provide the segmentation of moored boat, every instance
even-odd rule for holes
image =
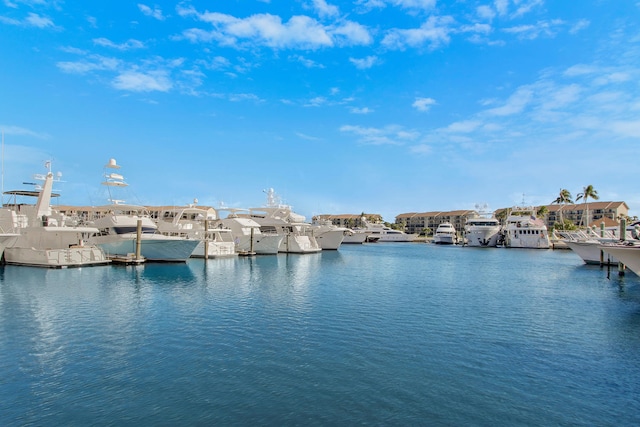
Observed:
[[[68,226],[64,215],[54,212],[51,206],[52,189],[54,177],[50,169],[43,175],[36,175],[35,178],[44,181],[39,191],[25,191],[21,190],[11,191],[4,193],[16,196],[37,196],[37,201],[35,205],[14,205],[19,211],[3,208],[0,212],[0,223],[5,227],[9,225],[17,232],[4,250],[4,259],[7,264],[53,268],[60,268],[104,265],[110,262],[101,248],[86,242],[90,237],[99,231],[95,228],[74,225]],[[47,168],[51,167],[50,162],[46,162]]]
[[[101,247],[108,256],[115,257],[127,256],[138,251],[143,258],[148,261],[169,262],[185,262],[191,256],[200,240],[186,238],[178,236],[166,236],[157,232],[157,226],[150,217],[147,210],[144,206],[126,204],[121,200],[113,198],[109,190],[110,205],[99,207],[96,211],[96,217],[90,219],[89,224],[97,228],[100,232],[88,240]],[[106,179],[102,184],[110,188],[127,186],[122,175],[113,172],[104,174]],[[110,159],[109,163],[105,165],[105,169],[119,169],[115,159]]]
[[[549,249],[550,243],[547,228],[543,221],[535,217],[535,212],[533,207],[514,207],[507,218],[506,223],[501,232],[504,246],[510,248],[518,248]]]
[[[464,232],[465,245],[472,247],[496,247],[499,241],[501,228],[498,219],[492,216],[481,215],[473,218],[468,218],[465,223]]]
[[[445,222],[438,225],[434,234],[433,241],[434,244],[448,245],[457,244],[457,236],[456,231],[453,225],[449,222]]]

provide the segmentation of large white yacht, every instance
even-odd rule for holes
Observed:
[[[342,244],[362,244],[366,242],[369,235],[370,234],[363,230],[353,229],[347,229]]]
[[[395,230],[388,227],[382,223],[370,223],[363,218],[362,221],[364,225],[361,229],[368,233],[367,241],[388,242],[412,242],[417,239],[418,235],[413,233],[409,234],[401,230]]]
[[[501,232],[505,247],[514,248],[523,248],[546,249],[550,248],[550,242],[547,228],[543,221],[535,217],[535,209],[532,207],[514,207],[511,211]]]
[[[8,243],[4,251],[4,257],[7,264],[54,268],[60,268],[103,265],[110,262],[99,247],[86,243],[89,237],[99,231],[93,227],[83,227],[75,225],[67,225],[65,216],[53,210],[51,206],[52,189],[54,177],[50,169],[45,175],[36,174],[35,179],[44,181],[39,191],[10,191],[5,194],[17,196],[37,196],[37,201],[35,205],[13,205],[20,211],[4,208],[0,210],[0,222],[2,229],[12,229],[16,231],[12,242]],[[48,169],[51,162],[46,162]]]
[[[106,179],[103,183],[109,190],[110,205],[99,207],[97,211],[99,216],[91,219],[89,224],[99,229],[99,233],[90,238],[90,242],[98,245],[110,256],[128,256],[139,253],[146,261],[175,262],[185,262],[191,255],[199,243],[198,239],[189,239],[177,236],[166,236],[157,232],[157,225],[150,217],[145,206],[125,204],[123,200],[112,198],[111,187],[127,187],[122,175],[108,171],[104,174]],[[115,159],[110,159],[105,169],[119,169]],[[140,235],[138,245],[138,231]]]
[[[496,247],[499,240],[501,227],[498,219],[492,216],[490,217],[485,214],[481,214],[475,217],[467,219],[464,229],[464,233],[465,245],[472,247]]]
[[[237,255],[232,230],[217,222],[218,218],[216,211],[211,208],[205,209],[197,207],[197,198],[193,204],[182,207],[166,207],[159,210],[155,216],[152,212],[152,217],[157,217],[156,222],[159,233],[168,236],[177,236],[190,239],[195,239],[199,242],[191,256],[201,258],[208,258],[229,257]]]
[[[305,217],[299,214],[293,212],[291,206],[280,203],[275,193],[273,187],[265,191],[267,195],[267,204],[262,207],[249,209],[248,217],[259,223],[262,233],[276,233],[284,236],[279,248],[279,252],[290,253],[311,253],[320,252],[322,249],[315,238],[310,224],[304,222]]]
[[[324,219],[314,218],[312,222],[312,228],[314,236],[323,250],[337,250],[343,242],[346,235],[351,231],[344,227],[340,227],[333,224],[330,220]]]
[[[604,244],[599,246],[604,252],[614,257],[636,274],[640,276],[640,245],[637,240],[632,241],[627,241],[616,244]]]
[[[7,246],[13,246],[18,238],[19,234],[9,231],[14,228],[8,224],[11,224],[7,222],[7,229],[0,225],[0,260],[4,259],[4,251]],[[5,210],[8,216],[10,215],[10,211],[6,209],[0,209],[3,213],[1,215],[5,215]]]
[[[455,227],[449,222],[445,222],[438,225],[434,234],[433,241],[434,244],[451,245],[457,243],[457,235]]]
[[[556,232],[562,238],[562,242],[582,259],[586,264],[617,265],[619,261],[609,253],[605,253],[600,246],[602,245],[618,244],[621,240],[618,227],[604,227],[598,230],[594,227],[583,229],[566,231],[560,230]],[[625,240],[631,242],[637,242],[636,237],[635,226],[628,226],[625,232]]]
[[[281,244],[284,239],[284,234],[279,234],[274,230],[263,232],[259,223],[249,217],[244,217],[238,216],[238,212],[245,211],[242,209],[226,208],[222,208],[218,210],[227,210],[230,212],[227,217],[219,220],[222,226],[231,230],[237,251],[241,253],[251,254],[253,253],[261,255],[274,255],[278,253]]]

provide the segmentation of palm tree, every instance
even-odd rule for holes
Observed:
[[[536,212],[536,217],[543,219],[547,215],[549,211],[547,206],[543,205],[539,207]]]
[[[597,192],[591,184],[583,188],[583,192],[578,194],[575,201],[583,199],[585,204],[586,220],[585,224],[587,228],[589,225],[588,205],[587,203],[589,198],[595,200],[599,199]],[[583,217],[584,219],[584,214]]]
[[[574,203],[572,199],[572,196],[570,192],[566,189],[561,189],[558,196],[551,204],[555,203],[561,205],[572,203]],[[564,229],[564,220],[562,214],[562,207],[564,206],[560,206],[559,210],[560,218],[560,223],[563,227]]]

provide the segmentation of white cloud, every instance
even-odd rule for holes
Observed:
[[[491,7],[486,5],[482,5],[482,6],[477,7],[476,12],[479,18],[488,20],[492,20],[496,15],[496,12]]]
[[[322,139],[320,138],[308,135],[305,134],[300,132],[297,132],[294,134],[302,139],[303,139],[311,141],[321,141]]]
[[[431,98],[416,98],[412,105],[415,108],[419,111],[423,111],[424,112],[429,111],[429,110],[431,106],[436,104],[435,100]]]
[[[304,67],[309,68],[325,68],[325,66],[314,61],[310,59],[300,55],[293,55],[289,57],[290,60],[295,61],[301,63]]]
[[[509,0],[495,0],[494,3],[495,8],[498,14],[502,16],[506,15],[508,11],[508,6]]]
[[[123,51],[127,50],[136,49],[140,49],[145,47],[142,42],[134,39],[130,39],[123,43],[117,44],[105,38],[98,38],[93,40],[94,44],[99,46],[108,47]]]
[[[52,20],[46,17],[43,17],[37,14],[33,13],[29,13],[26,19],[26,23],[30,26],[41,28],[55,27]]]
[[[229,96],[229,100],[233,102],[252,101],[257,103],[262,101],[257,95],[249,93],[242,93],[238,94],[233,94]]]
[[[624,136],[634,138],[640,138],[640,120],[634,120],[632,121],[616,121],[611,124],[611,129],[615,132]]]
[[[339,15],[339,10],[337,6],[327,4],[326,0],[313,0],[313,4],[319,16],[324,17],[334,17]]]
[[[47,28],[52,28],[57,29],[57,28],[51,19],[34,13],[29,12],[27,16],[23,21],[11,18],[0,16],[0,22],[10,25],[26,27]]]
[[[596,73],[599,70],[591,65],[579,64],[568,68],[564,73],[565,76],[572,77],[590,74]]]
[[[36,132],[29,129],[17,126],[11,125],[4,125],[0,124],[0,131],[5,135],[28,136],[34,137],[40,139],[48,139],[49,135],[44,133]]]
[[[436,49],[442,45],[447,44],[450,40],[449,34],[451,31],[449,25],[453,23],[453,18],[447,16],[441,17],[431,16],[426,22],[416,29],[392,29],[388,31],[381,42],[383,46],[389,49],[400,50],[404,50],[406,47],[419,48],[427,44],[430,49]]]
[[[536,7],[544,4],[543,0],[525,0],[520,2],[514,1],[514,5],[518,6],[512,17],[517,18],[515,17],[520,17],[528,13]]]
[[[423,155],[427,155],[432,153],[433,151],[432,147],[426,144],[421,144],[410,147],[410,152],[416,154]]]
[[[305,105],[305,107],[318,107],[327,103],[327,99],[325,97],[319,96],[309,100]]]
[[[416,9],[429,10],[434,8],[436,4],[436,0],[390,0],[390,3],[396,6],[407,9]]]
[[[478,129],[482,124],[482,122],[475,120],[464,120],[466,121],[455,122],[449,125],[446,129],[447,131],[455,133],[469,133],[474,131]]]
[[[369,31],[364,25],[350,21],[345,21],[334,27],[330,27],[329,32],[337,43],[341,45],[369,45],[374,41]]]
[[[415,139],[420,135],[415,131],[405,131],[402,127],[395,125],[390,125],[383,128],[365,127],[350,125],[345,125],[339,128],[341,132],[350,133],[356,135],[358,138],[358,142],[370,145],[403,145],[406,141]]]
[[[93,56],[88,59],[77,61],[63,61],[56,63],[56,66],[64,72],[75,74],[83,74],[94,71],[116,70],[121,65],[121,61],[113,58],[98,56]]]
[[[367,107],[357,108],[358,107],[355,107],[351,108],[350,112],[354,114],[369,114],[373,112],[373,110]]]
[[[364,45],[372,43],[372,38],[365,26],[349,21],[341,21],[336,25],[326,27],[314,19],[306,16],[298,15],[291,17],[286,23],[278,16],[267,14],[258,14],[243,18],[237,18],[227,14],[206,12],[201,14],[197,13],[193,8],[179,9],[180,16],[195,16],[203,22],[210,23],[214,28],[211,32],[199,29],[188,29],[183,32],[184,37],[194,42],[201,41],[207,42],[216,41],[222,45],[231,46],[237,46],[243,43],[252,43],[278,49],[316,49],[337,45]]]
[[[541,36],[554,37],[558,32],[560,28],[565,23],[561,20],[553,20],[551,21],[540,21],[534,24],[521,25],[503,29],[504,32],[516,35],[519,39],[534,40]]]
[[[572,26],[569,31],[572,35],[584,29],[589,27],[590,23],[591,22],[585,19],[582,19]]]
[[[173,87],[173,85],[170,78],[165,71],[148,72],[128,71],[120,74],[114,79],[112,84],[116,89],[137,92],[150,92],[154,91],[167,92]]]
[[[512,95],[508,99],[505,104],[499,107],[487,110],[486,113],[493,116],[507,116],[521,113],[525,108],[532,101],[534,93],[530,88],[525,86],[520,88]]]
[[[165,17],[164,17],[161,9],[156,6],[156,7],[152,9],[152,8],[146,5],[142,4],[138,4],[138,7],[141,12],[145,15],[161,21],[165,20]]]
[[[357,69],[368,69],[372,67],[376,64],[378,63],[378,57],[376,56],[368,56],[366,57],[361,59],[355,58],[349,58],[349,61],[355,65]]]

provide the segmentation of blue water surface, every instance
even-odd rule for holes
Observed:
[[[315,254],[205,260],[193,259],[184,264],[155,264],[54,270],[11,266],[0,267],[0,425],[419,425],[494,426],[541,425],[640,426],[640,280],[631,271],[621,278],[615,270],[585,265],[570,251],[471,248],[410,243],[343,245],[340,250]]]

